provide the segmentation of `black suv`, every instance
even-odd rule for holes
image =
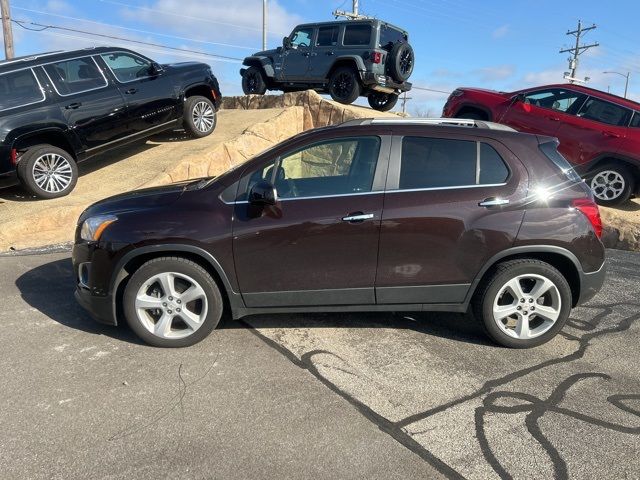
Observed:
[[[260,313],[315,311],[443,311],[464,312],[471,308],[492,338],[500,344],[520,348],[538,345],[558,334],[573,307],[591,298],[601,287],[605,273],[600,217],[590,191],[558,152],[555,138],[518,133],[507,127],[480,121],[376,119],[351,121],[340,126],[308,131],[284,142],[219,177],[124,194],[93,204],[79,218],[73,255],[78,300],[102,322],[114,324],[125,319],[139,337],[156,346],[186,346],[201,340],[216,327],[225,308],[234,318]]]
[[[244,59],[243,64],[250,68],[240,70],[244,94],[263,94],[268,90],[297,91],[311,88],[322,93],[329,93],[335,101],[345,104],[353,103],[360,95],[367,96],[371,107],[380,111],[387,111],[395,106],[399,94],[411,89],[411,84],[407,82],[414,68],[414,52],[408,40],[408,32],[380,20],[371,19],[308,24],[297,26],[289,36],[284,38],[282,47],[257,53]]]
[[[121,48],[101,47],[74,51],[49,53],[0,62],[0,186],[14,185],[17,179],[27,191],[40,198],[54,198],[66,195],[74,188],[78,177],[77,163],[105,150],[147,137],[160,131],[181,126],[193,137],[202,137],[210,134],[216,126],[216,113],[222,100],[218,83],[209,66],[201,63],[185,63],[161,65],[135,52]]]

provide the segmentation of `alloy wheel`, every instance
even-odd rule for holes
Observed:
[[[334,81],[333,88],[335,93],[338,97],[343,99],[348,97],[353,89],[353,76],[346,72],[338,75]]]
[[[401,55],[399,64],[401,73],[405,75],[412,71],[413,65],[413,53],[409,50],[405,50]]]
[[[590,182],[590,186],[594,194],[594,196],[600,200],[609,201],[616,199],[625,191],[626,183],[622,175],[618,172],[614,170],[603,170],[595,175]]]
[[[493,303],[493,319],[501,331],[514,338],[524,340],[538,337],[552,328],[560,316],[562,304],[560,293],[556,285],[547,277],[535,274],[515,276],[501,287]]]
[[[47,153],[37,158],[33,164],[32,173],[35,183],[44,191],[50,193],[58,193],[67,189],[71,183],[73,178],[73,171],[70,163],[65,157],[54,153]]]
[[[149,332],[158,337],[168,339],[175,339],[184,338],[191,335],[201,327],[206,318],[208,310],[208,302],[206,293],[200,284],[185,274],[173,272],[164,272],[150,278],[142,284],[136,295],[135,302],[135,310],[139,321]]]
[[[213,128],[215,120],[215,113],[213,109],[210,104],[204,101],[200,101],[194,105],[193,110],[192,116],[193,122],[197,130],[203,133],[210,131]]]

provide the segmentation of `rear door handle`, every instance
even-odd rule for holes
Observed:
[[[554,121],[560,121],[560,118],[555,116],[547,116],[547,119]]]
[[[133,94],[137,93],[138,90],[135,88],[131,88],[127,90],[126,89],[125,94]]]
[[[611,137],[615,138],[619,138],[620,136],[620,135],[614,132],[608,131],[604,131],[603,130],[602,135]]]
[[[332,51],[328,51],[327,50],[326,55],[330,56],[334,55],[334,52]]]
[[[492,197],[491,197],[479,202],[479,204],[477,205],[484,207],[488,207],[505,205],[510,203],[511,202],[507,199],[503,199]]]
[[[65,109],[75,109],[79,108],[82,104],[81,102],[75,102],[65,106]]]
[[[365,214],[361,212],[354,212],[342,218],[342,221],[356,223],[362,222],[365,220],[372,219],[375,215],[371,213]]]

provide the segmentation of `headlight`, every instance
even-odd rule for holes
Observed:
[[[109,225],[117,220],[116,215],[98,215],[86,219],[82,225],[80,235],[83,240],[90,241],[97,241],[107,227]]]

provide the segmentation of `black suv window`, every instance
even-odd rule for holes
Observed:
[[[31,68],[7,73],[0,75],[0,110],[5,110],[38,102],[44,100],[44,95]]]
[[[583,103],[586,95],[571,90],[561,89],[548,89],[531,92],[525,94],[525,103],[531,104],[540,107],[561,111],[570,114],[575,114],[577,110]]]
[[[291,44],[295,47],[311,47],[311,41],[313,34],[313,28],[303,28],[297,30],[292,33],[291,37]]]
[[[336,46],[338,41],[339,30],[339,26],[327,26],[323,27],[319,27],[318,32],[318,36],[316,44],[318,46]]]
[[[372,29],[371,25],[346,25],[345,30],[343,44],[350,46],[366,46],[370,44],[370,41]]]
[[[404,42],[408,41],[406,35],[401,31],[387,25],[382,25],[380,28],[380,32],[379,47],[390,51],[396,43]]]
[[[502,158],[490,145],[473,141],[417,137],[404,137],[402,145],[402,152],[399,189],[418,189],[500,184],[506,182],[509,172]]]
[[[115,53],[103,54],[102,57],[105,62],[119,81],[125,83],[150,76],[151,66],[151,62],[141,57],[125,52],[113,52]]]
[[[107,86],[107,81],[95,62],[91,57],[83,57],[54,63],[42,66],[59,94],[64,96],[96,89]]]
[[[626,126],[629,122],[632,110],[626,108],[606,101],[591,97],[585,103],[577,115],[583,118],[600,122],[611,125],[620,126]]]

